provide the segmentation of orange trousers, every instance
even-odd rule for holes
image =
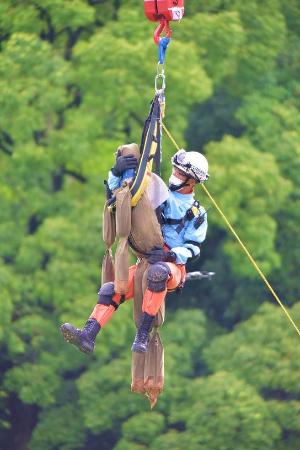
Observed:
[[[158,312],[164,300],[167,293],[176,289],[185,279],[185,265],[178,265],[174,263],[164,263],[169,267],[170,273],[165,289],[160,292],[154,292],[147,288],[144,294],[142,308],[142,310],[150,315],[155,316]],[[100,326],[102,327],[109,321],[116,310],[116,306],[101,304],[98,303],[94,308],[90,318],[96,319]],[[136,265],[129,267],[129,287],[124,300],[131,300],[134,295],[134,278],[137,266]],[[112,298],[113,302],[118,306],[121,302],[122,298],[121,294],[114,294]]]

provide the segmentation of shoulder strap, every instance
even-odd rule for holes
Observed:
[[[200,204],[197,200],[195,200],[192,206],[187,210],[185,214],[182,218],[178,219],[167,218],[163,216],[162,219],[162,224],[174,225],[178,225],[175,231],[179,234],[182,230],[184,227],[186,222],[189,221],[193,220],[199,214]]]

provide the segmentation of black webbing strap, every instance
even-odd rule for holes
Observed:
[[[200,256],[200,252],[198,255],[195,255],[195,253],[193,249],[189,247],[185,247],[191,252],[192,256],[192,257],[188,259],[189,261],[194,262],[198,260]],[[200,251],[201,246],[202,245],[198,242],[192,240],[188,240],[184,242],[185,246],[186,244],[190,244],[199,248]]]
[[[141,152],[142,154],[145,144],[145,142],[148,130],[150,125],[152,113],[153,113],[154,102],[155,98],[151,101],[150,111],[148,116],[145,121],[142,133],[140,146]]]
[[[157,149],[154,157],[153,166],[153,172],[159,176],[161,175],[161,125],[160,110],[159,112],[159,116],[157,119]]]
[[[158,160],[160,164],[161,141],[160,143],[161,128],[160,113],[160,108],[159,97],[155,96],[151,103],[150,111],[143,128],[141,140],[141,155],[138,168],[130,189],[131,195],[133,198],[140,188],[142,182],[147,168],[147,163],[154,157],[155,169],[159,171]],[[151,148],[153,141],[157,143],[156,154],[150,156]],[[116,201],[116,197],[114,194],[107,202],[108,206],[114,205]],[[156,123],[157,125],[157,131],[155,134]]]
[[[112,193],[108,185],[108,184],[107,180],[104,180],[105,191],[106,199],[109,200],[111,198],[112,194]]]
[[[163,216],[162,220],[162,224],[175,225],[180,224],[184,221],[184,217],[179,219],[177,219],[167,218]]]
[[[123,293],[121,296],[120,302],[119,304],[117,303],[113,300],[110,301],[110,303],[115,309],[116,311],[120,305],[125,302],[126,298],[125,300],[125,296]]]
[[[190,244],[200,248],[201,246],[201,244],[199,242],[191,240],[188,240],[183,243],[185,244]]]
[[[186,222],[191,220],[196,217],[193,210],[196,207],[199,212],[200,203],[196,200],[195,200],[192,206],[188,209],[183,217],[179,219],[165,218],[167,217],[162,216],[162,224],[174,225],[178,225],[175,231],[179,234],[182,230],[184,227]]]
[[[118,309],[119,305],[120,304],[118,304],[113,300],[111,300],[110,303],[115,309],[116,311]]]
[[[149,254],[144,252],[140,249],[139,248],[134,239],[132,235],[132,233],[131,232],[128,238],[128,243],[132,250],[134,250],[137,254],[142,256],[143,257],[149,256]]]
[[[139,189],[145,173],[147,166],[148,161],[155,156],[150,156],[151,147],[153,141],[157,142],[157,137],[154,132],[155,132],[156,123],[158,118],[160,118],[160,106],[158,96],[155,96],[152,102],[149,115],[145,123],[144,129],[142,134],[141,151],[141,156],[138,169],[131,188],[130,190],[132,198],[136,194]],[[158,150],[160,151],[157,146],[156,153]],[[161,132],[158,130],[158,134]]]

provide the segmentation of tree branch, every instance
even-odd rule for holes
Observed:
[[[12,146],[14,145],[14,141],[10,135],[6,132],[3,130],[1,130],[0,133],[1,133],[0,138],[0,149],[5,153],[10,156],[14,153],[13,152]]]
[[[39,12],[39,16],[41,20],[45,20],[46,23],[48,28],[47,32],[42,31],[40,35],[41,39],[47,40],[51,43],[55,43],[54,42],[56,35],[55,29],[52,23],[51,17],[48,10],[40,5],[35,3],[33,3],[33,4]]]
[[[68,169],[64,168],[63,171],[64,174],[71,176],[77,180],[82,183],[85,183],[87,180],[87,178],[80,174]]]

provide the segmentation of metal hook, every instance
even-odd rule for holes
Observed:
[[[154,41],[157,46],[159,44],[160,36],[164,29],[165,29],[166,37],[171,38],[171,32],[172,34],[169,23],[168,19],[162,18],[154,33]]]

